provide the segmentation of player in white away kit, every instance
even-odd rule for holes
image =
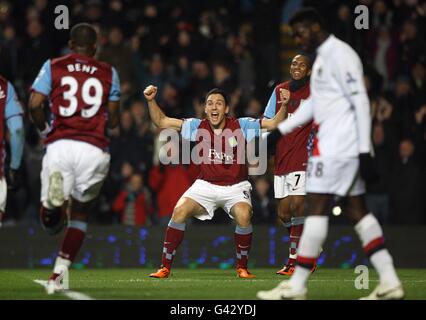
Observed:
[[[370,181],[376,178],[370,154],[370,133],[371,129],[370,104],[363,81],[363,71],[362,64],[357,54],[349,45],[324,31],[322,19],[315,10],[308,8],[295,13],[290,22],[295,40],[305,51],[312,52],[316,49],[316,59],[313,65],[310,83],[311,87],[311,95],[308,103],[303,104],[290,119],[283,121],[278,128],[269,138],[276,139],[280,134],[286,135],[299,126],[312,120],[319,130],[314,141],[313,153],[308,162],[306,192],[307,216],[303,233],[300,241],[296,269],[290,280],[281,282],[277,287],[271,290],[258,292],[257,297],[261,299],[306,299],[308,277],[310,273],[310,269],[318,256],[320,246],[324,243],[328,230],[328,218],[327,214],[333,195],[346,197],[344,210],[348,215],[362,243],[365,252],[380,277],[379,285],[375,289],[366,299],[402,299],[404,295],[403,288],[394,268],[392,258],[385,246],[382,230],[374,215],[367,211],[364,200],[365,186],[364,181]]]

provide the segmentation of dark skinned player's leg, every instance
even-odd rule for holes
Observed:
[[[344,211],[347,217],[352,225],[355,225],[363,218],[368,214],[368,211],[366,207],[365,200],[363,195],[359,196],[350,196],[345,199],[344,200]]]
[[[291,219],[290,242],[289,255],[289,259],[288,264],[294,265],[297,258],[297,250],[301,234],[302,234],[304,222],[304,200],[305,196],[301,195],[291,195],[288,197],[290,201]]]
[[[65,201],[62,207],[47,208],[41,204],[40,207],[39,215],[42,228],[50,235],[55,235],[62,231],[66,222],[66,213],[68,206],[68,201]]]
[[[395,288],[401,285],[398,278],[393,264],[393,260],[385,245],[382,228],[374,215],[368,212],[365,203],[364,195],[359,196],[351,196],[347,197],[345,205],[345,211],[349,219],[354,226],[357,233],[362,243],[364,251],[367,256],[379,275],[380,283],[384,285],[384,288]]]
[[[278,199],[278,205],[277,212],[278,218],[283,225],[287,230],[290,237],[292,224],[291,221],[292,216],[291,209],[290,197],[288,196],[283,198]],[[284,268],[278,271],[277,273],[281,273],[280,272],[285,269],[285,265]],[[288,261],[287,264],[292,262]]]
[[[80,202],[73,198],[71,202],[70,213],[70,217],[68,225],[62,245],[60,254],[67,258],[73,262],[83,242],[87,228],[87,224],[90,213],[93,209],[95,201],[93,200],[89,202],[85,203]]]
[[[291,220],[292,216],[291,209],[290,205],[291,205],[289,196],[286,196],[288,197],[278,199],[278,203],[277,214],[279,219],[284,226],[288,231],[290,235],[291,229]]]
[[[67,268],[73,263],[76,256],[83,243],[87,229],[87,224],[89,215],[93,208],[95,201],[93,200],[89,202],[85,203],[80,202],[73,198],[72,198],[69,205],[70,217],[61,246],[59,253],[51,279],[58,276],[61,266],[66,266]]]
[[[290,280],[290,285],[297,290],[302,290],[306,287],[306,283],[311,272],[314,267],[321,248],[326,238],[328,230],[328,213],[331,205],[332,195],[328,194],[318,194],[308,193],[306,196],[306,216],[303,233],[301,237],[298,250],[297,265],[294,273]]]

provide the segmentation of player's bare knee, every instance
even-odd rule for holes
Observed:
[[[72,220],[87,221],[88,221],[89,214],[95,210],[96,202],[97,201],[93,200],[86,202],[81,202],[73,198],[70,201],[70,217]]]
[[[238,221],[240,223],[238,223],[240,227],[246,227],[250,225],[251,224],[251,220],[252,214],[251,210],[249,211],[244,211],[239,214]]]
[[[236,224],[240,227],[244,227],[242,228],[248,227],[251,223],[251,219],[253,214],[251,205],[245,204],[236,204],[232,209],[232,213],[235,219]]]
[[[173,211],[172,218],[173,221],[177,223],[184,223],[187,219],[189,215],[188,211],[182,206],[176,206]]]
[[[300,217],[304,216],[304,203],[303,198],[295,201],[294,202],[292,205],[292,216],[295,217]]]
[[[70,216],[70,220],[76,221],[80,221],[87,222],[88,220],[89,215],[87,213],[83,212],[79,212],[71,211]]]
[[[345,206],[343,209],[343,212],[345,212],[347,217],[349,221],[352,225],[356,225],[366,214],[367,213],[361,210],[358,210],[349,206]]]
[[[357,223],[366,215],[368,214],[368,210],[367,210],[363,196],[355,196],[353,197],[348,197],[346,201],[345,202],[344,211],[351,224],[355,225]]]
[[[292,215],[290,209],[290,208],[288,205],[282,204],[283,199],[281,199],[279,204],[277,214],[279,219],[283,222],[287,222],[291,220]]]
[[[291,220],[291,212],[289,211],[278,211],[278,216],[281,221],[286,222]]]

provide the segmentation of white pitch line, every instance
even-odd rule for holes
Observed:
[[[69,290],[65,290],[60,292],[61,293],[71,299],[76,300],[95,300],[95,299],[85,294],[78,292]],[[37,279],[32,281],[39,284],[46,288],[47,285],[47,281],[45,280],[39,280]]]
[[[226,282],[233,282],[238,281],[247,282],[247,279],[241,279],[243,280],[237,279],[185,279],[167,278],[162,281],[181,282],[211,282],[215,281]],[[112,282],[110,281],[117,282],[154,282],[158,281],[159,282],[163,280],[159,279],[145,278],[143,279],[127,279],[105,280],[83,280],[90,282],[98,282],[105,281]],[[352,282],[356,279],[339,279],[310,279],[309,282]],[[258,279],[260,278],[252,279],[248,279],[249,281],[258,282],[267,282],[276,280],[280,281],[285,279],[277,277],[277,279]],[[425,283],[426,280],[406,280],[402,279],[402,283]],[[373,280],[368,280],[371,282],[379,282],[378,278]]]

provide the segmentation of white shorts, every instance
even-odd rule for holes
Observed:
[[[6,205],[7,199],[7,185],[5,177],[2,177],[0,180],[0,212],[3,213],[5,212]]]
[[[306,189],[307,193],[331,194],[341,196],[357,196],[365,193],[365,184],[359,175],[359,158],[324,158],[320,156],[310,157],[308,163]]]
[[[305,185],[306,185],[306,171],[295,171],[297,172],[292,172],[285,175],[274,175],[274,188],[275,198],[278,199],[284,198],[288,196],[297,195],[306,195]]]
[[[49,177],[51,173],[58,171],[62,173],[64,184],[64,196],[66,200],[71,196],[78,201],[83,202],[87,202],[92,200],[97,197],[109,170],[110,155],[99,148],[87,143],[80,141],[63,139],[56,141],[48,145],[46,152],[43,158],[41,177],[41,202],[46,201],[48,197]]]
[[[252,206],[251,201],[251,193],[252,187],[249,181],[243,181],[237,184],[229,186],[224,186],[216,185],[200,179],[197,179],[193,184],[182,196],[193,200],[200,204],[205,210],[205,212],[194,217],[200,220],[209,220],[213,218],[214,212],[217,208],[223,208],[231,218],[233,218],[230,213],[233,206],[240,202],[244,202]]]

